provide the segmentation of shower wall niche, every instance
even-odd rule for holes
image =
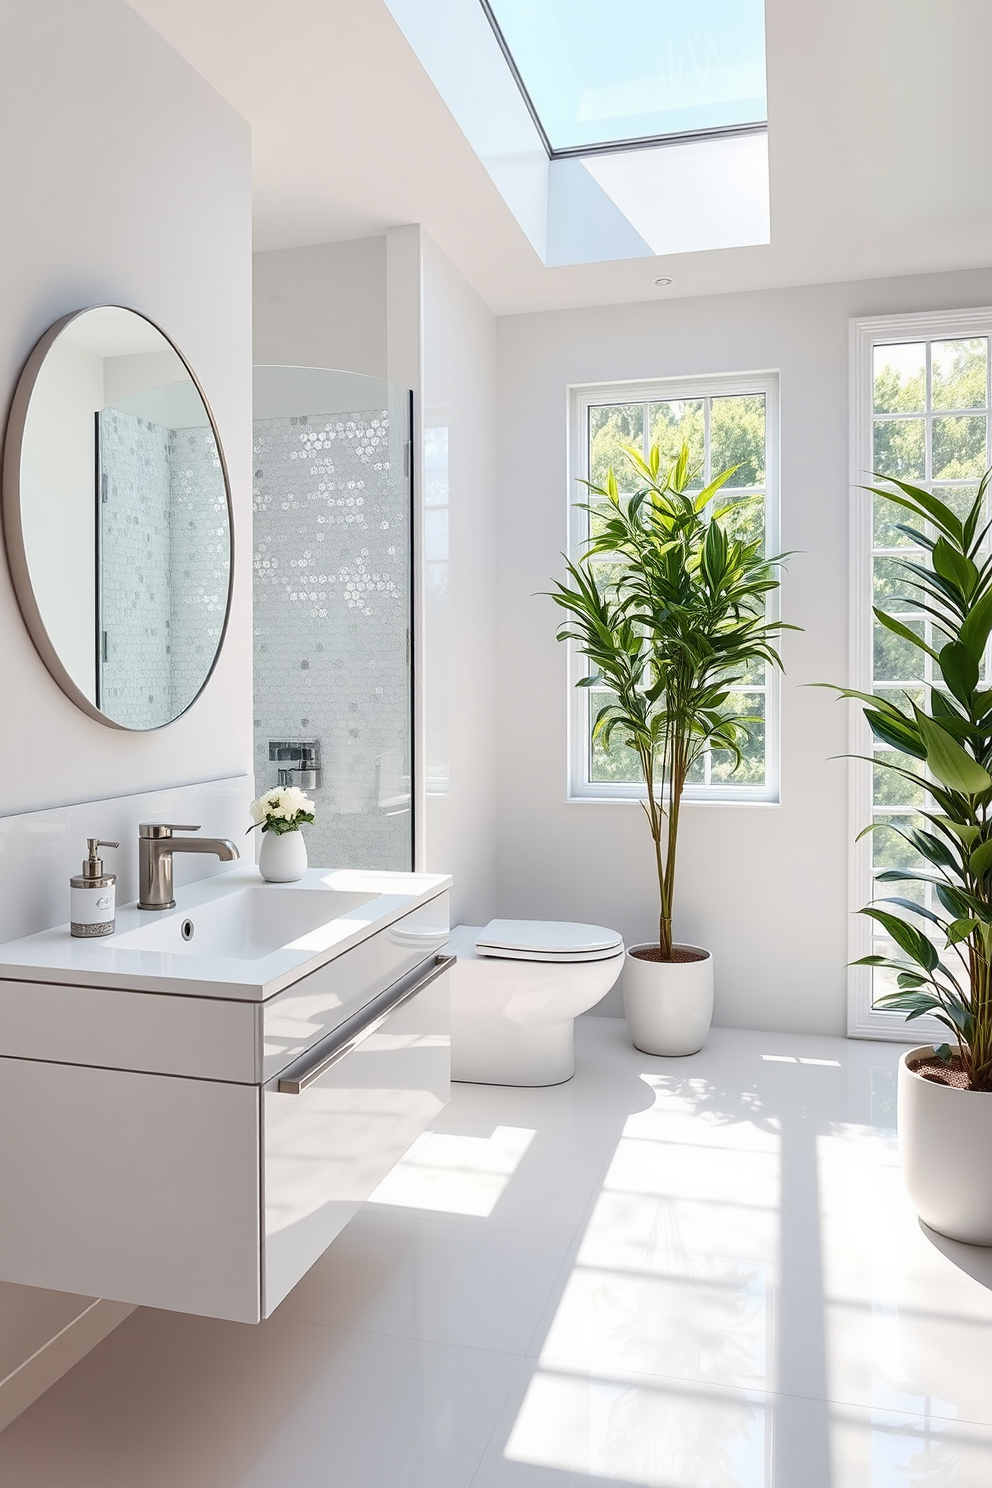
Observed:
[[[321,866],[407,870],[413,867],[412,766],[412,547],[409,392],[371,377],[308,368],[256,367],[254,377],[254,729],[256,789],[272,787],[299,763],[292,746],[316,746],[319,784],[308,790],[316,802],[316,822],[306,830],[311,863]]]

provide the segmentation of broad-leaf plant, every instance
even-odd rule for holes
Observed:
[[[891,759],[881,750],[872,761],[925,794],[918,828],[875,823],[867,832],[883,825],[904,839],[921,863],[917,868],[884,870],[876,875],[876,883],[917,885],[916,895],[875,898],[861,912],[879,925],[903,957],[871,955],[854,964],[890,968],[896,972],[896,989],[879,997],[877,1005],[905,1012],[908,1021],[930,1013],[950,1031],[955,1043],[941,1045],[936,1052],[947,1062],[957,1056],[973,1090],[992,1091],[992,760],[992,693],[984,669],[992,624],[992,565],[985,503],[992,475],[988,470],[964,517],[930,492],[895,479],[870,490],[910,515],[896,528],[921,552],[898,562],[908,594],[893,601],[930,618],[930,641],[881,607],[873,609],[879,624],[920,653],[922,706],[909,694],[875,695],[840,688],[841,695],[859,700],[874,737],[897,752]],[[932,662],[932,683],[924,684],[925,656]],[[937,909],[922,903],[929,883]]]
[[[644,806],[651,835],[659,889],[659,960],[675,961],[672,926],[681,802],[692,768],[706,751],[727,752],[738,769],[754,718],[742,712],[736,689],[745,684],[748,667],[759,662],[782,668],[775,644],[785,626],[768,616],[768,598],[780,585],[775,570],[782,559],[763,556],[761,539],[749,541],[731,536],[723,519],[732,507],[718,505],[716,498],[737,467],[724,470],[703,489],[692,489],[700,471],[685,442],[674,459],[663,463],[660,445],[654,444],[647,459],[633,446],[623,450],[641,485],[631,496],[621,495],[613,467],[600,487],[584,481],[593,500],[577,504],[591,516],[592,534],[578,563],[566,560],[567,582],[556,581],[550,597],[569,614],[556,633],[560,641],[572,641],[588,662],[588,672],[576,685],[607,690],[608,699],[593,719],[592,737],[606,749],[616,737],[637,754],[646,791]]]

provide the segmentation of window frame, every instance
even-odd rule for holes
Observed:
[[[575,505],[584,498],[578,482],[589,477],[589,408],[606,404],[704,400],[724,396],[762,395],[765,399],[765,542],[769,554],[780,552],[780,380],[777,370],[675,377],[574,385],[569,388],[569,428],[567,550],[573,561],[583,555],[589,517]],[[566,801],[591,803],[640,803],[647,798],[644,784],[589,780],[589,689],[576,685],[589,669],[575,642],[568,642],[568,735]],[[682,802],[693,805],[776,806],[780,803],[781,676],[777,669],[768,668],[765,685],[766,780],[760,787],[732,782],[686,786]],[[771,619],[779,618],[779,591],[772,592],[768,612]]]
[[[867,499],[863,487],[870,481],[874,457],[874,353],[876,346],[985,337],[989,338],[989,376],[992,372],[992,307],[854,318],[850,325],[849,646],[850,688],[869,693],[873,682],[874,619],[873,614],[874,498]],[[872,953],[872,922],[859,912],[873,895],[873,860],[871,834],[857,842],[858,835],[874,816],[873,768],[870,760],[854,756],[872,756],[874,742],[861,707],[851,702],[849,726],[849,962]],[[908,1025],[902,1012],[872,1007],[872,968],[851,965],[848,971],[848,1036],[912,1044],[946,1040],[946,1030],[934,1017],[921,1017]],[[934,412],[928,408],[923,415],[929,422]]]

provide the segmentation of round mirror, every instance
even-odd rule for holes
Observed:
[[[147,731],[168,724],[190,707],[211,674],[226,631],[232,568],[232,527],[229,482],[219,439],[207,402],[190,367],[169,339],[145,317],[126,308],[105,306],[75,312],[53,325],[34,349],[20,378],[13,401],[4,452],[3,489],[4,534],[15,591],[33,642],[58,684],[83,711],[116,728]]]

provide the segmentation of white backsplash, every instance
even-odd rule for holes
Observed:
[[[137,898],[137,825],[146,821],[202,825],[202,836],[230,838],[248,863],[255,861],[255,836],[245,836],[250,820],[247,808],[253,794],[253,778],[245,775],[2,817],[0,817],[0,942],[15,939],[69,920],[69,877],[79,873],[86,851],[86,839],[93,836],[120,841],[121,847],[103,851],[106,869],[118,875],[117,898],[119,906]],[[178,888],[233,867],[206,855],[178,853],[174,859],[175,881]]]

